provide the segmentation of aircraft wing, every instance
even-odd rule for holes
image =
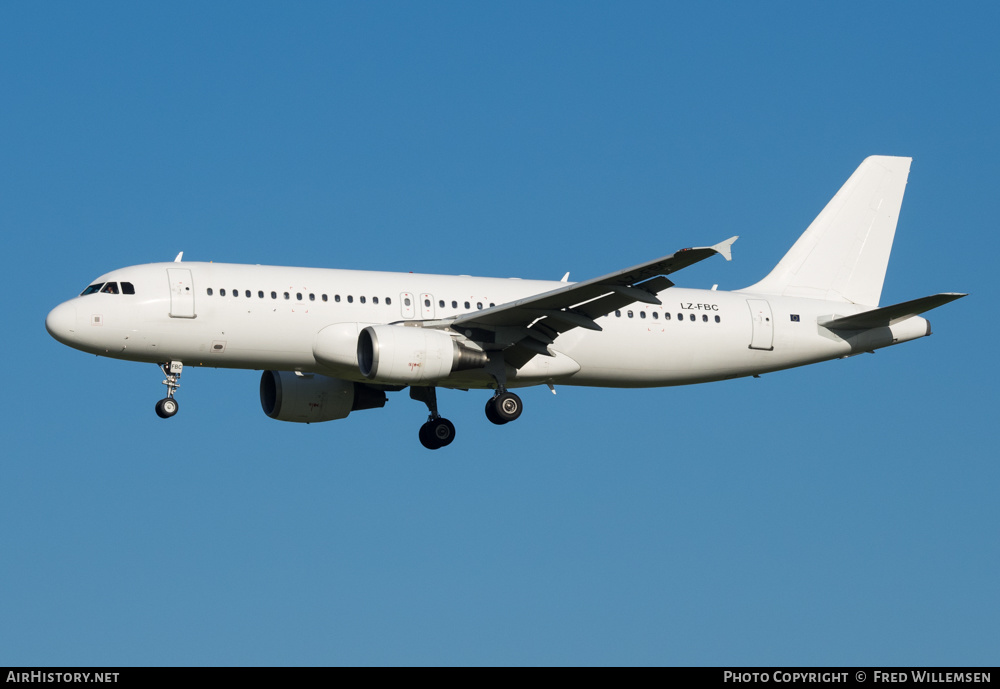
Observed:
[[[613,311],[638,301],[653,304],[661,304],[655,294],[674,285],[665,276],[719,253],[731,261],[731,245],[739,238],[735,236],[713,246],[683,249],[670,255],[602,276],[479,311],[461,315],[445,321],[453,328],[480,329],[494,332],[493,344],[502,347],[517,345],[506,352],[505,359],[518,368],[537,354],[552,356],[547,347],[559,334],[576,327],[601,331],[595,320]]]

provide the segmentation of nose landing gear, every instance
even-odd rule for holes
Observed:
[[[157,402],[155,406],[156,414],[161,418],[169,418],[175,415],[179,408],[178,401],[174,399],[174,395],[179,386],[178,380],[181,374],[183,367],[182,362],[176,361],[172,361],[159,365],[166,378],[162,383],[168,387],[167,397]]]

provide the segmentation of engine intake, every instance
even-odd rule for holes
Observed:
[[[363,329],[358,337],[357,354],[360,373],[376,382],[408,385],[439,380],[457,371],[482,368],[489,362],[486,353],[460,341],[443,331],[423,328],[391,325],[373,325]]]

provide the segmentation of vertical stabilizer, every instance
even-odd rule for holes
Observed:
[[[911,160],[905,157],[871,156],[864,161],[767,277],[742,291],[757,293],[804,297],[874,306],[878,305],[886,271]]]

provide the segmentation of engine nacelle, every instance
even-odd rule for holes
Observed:
[[[408,385],[435,381],[447,377],[451,372],[485,367],[488,361],[486,353],[461,342],[444,331],[424,328],[389,325],[376,325],[364,328],[358,337],[357,354],[360,372],[369,379],[383,383]]]
[[[263,372],[260,384],[260,397],[263,410],[270,418],[285,421],[307,423],[344,419],[352,411],[383,407],[387,401],[385,393],[365,385],[317,374],[297,374],[293,372],[268,370]]]

